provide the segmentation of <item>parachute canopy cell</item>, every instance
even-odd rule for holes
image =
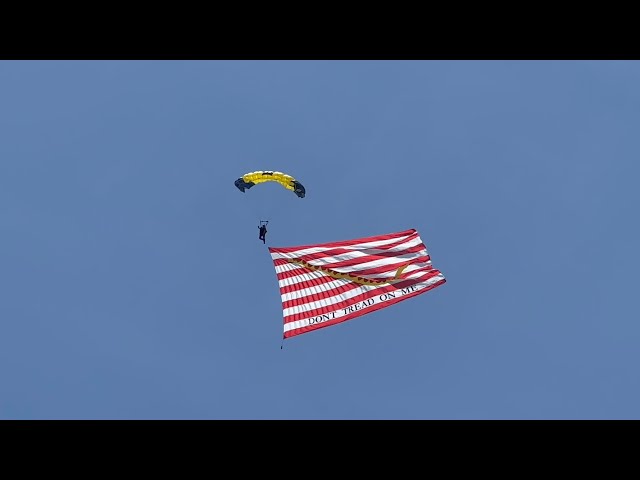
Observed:
[[[291,176],[281,172],[275,171],[254,171],[243,175],[234,182],[236,187],[243,193],[255,185],[266,182],[277,182],[285,188],[294,192],[298,197],[303,198],[305,197],[306,193],[305,187],[299,182]]]

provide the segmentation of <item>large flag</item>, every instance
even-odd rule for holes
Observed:
[[[350,240],[294,247],[268,248],[274,263],[281,294],[284,322],[284,339],[337,324],[377,310],[426,292],[446,282],[442,273],[433,267],[426,247],[415,229],[405,231]]]

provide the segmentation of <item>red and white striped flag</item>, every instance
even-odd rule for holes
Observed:
[[[282,300],[284,323],[284,339],[337,324],[377,310],[426,292],[446,282],[443,274],[432,266],[426,247],[415,229],[405,231],[350,240],[294,247],[268,248],[275,266]]]

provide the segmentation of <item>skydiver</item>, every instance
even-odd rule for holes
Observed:
[[[259,239],[263,241],[263,243],[266,243],[266,241],[265,237],[267,232],[266,223],[265,224],[261,224],[258,228],[259,228]]]

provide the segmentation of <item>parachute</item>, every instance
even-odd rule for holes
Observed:
[[[288,338],[356,318],[424,293],[445,283],[446,279],[440,271],[433,266],[425,245],[414,228],[404,231],[356,239],[293,247],[269,248],[278,280],[282,303],[284,326],[283,338]]]
[[[304,198],[306,194],[306,191],[303,185],[291,176],[281,172],[275,171],[254,171],[245,174],[234,182],[236,187],[242,192],[244,193],[246,189],[250,189],[254,185],[270,181],[277,182],[285,188],[292,191],[300,198]]]

